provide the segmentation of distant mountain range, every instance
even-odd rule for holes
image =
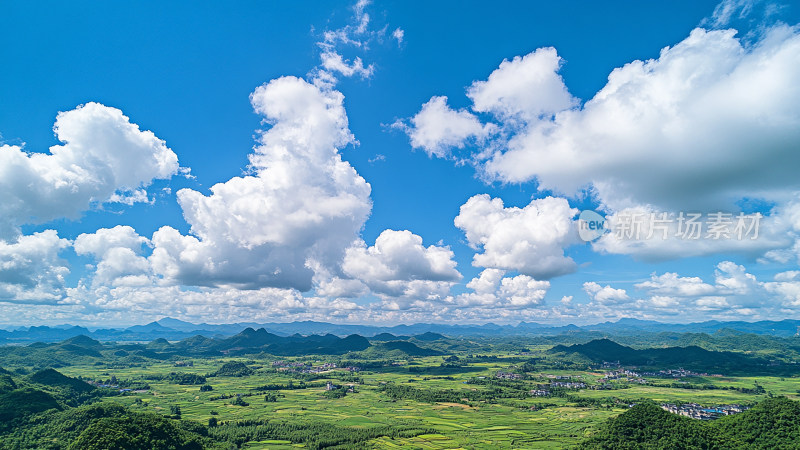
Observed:
[[[379,340],[388,340],[384,334],[402,337],[430,333],[438,333],[449,336],[500,336],[531,335],[550,336],[570,333],[591,332],[617,336],[664,332],[691,333],[713,333],[725,329],[748,333],[786,337],[798,335],[800,320],[764,321],[753,322],[735,321],[724,322],[713,321],[685,324],[673,324],[633,319],[622,319],[618,321],[579,326],[573,325],[556,326],[522,322],[517,325],[499,325],[490,323],[482,325],[420,324],[388,326],[338,324],[310,321],[283,323],[271,323],[195,324],[171,318],[165,318],[155,322],[123,328],[103,328],[91,330],[85,327],[69,325],[20,327],[9,330],[0,330],[0,344],[39,342],[56,342],[76,336],[84,335],[100,341],[149,342],[156,339],[175,341],[199,335],[209,338],[223,338],[235,335],[248,328],[256,330],[262,328],[270,334],[286,337],[294,335],[325,335],[346,336],[356,334],[367,337],[375,337]]]
[[[11,345],[0,347],[0,358],[4,363],[13,365],[21,361],[45,367],[62,367],[79,361],[84,364],[91,364],[100,360],[117,357],[141,357],[157,359],[181,358],[189,356],[227,356],[265,353],[278,356],[322,355],[341,355],[352,352],[370,350],[371,354],[385,357],[442,355],[440,351],[428,347],[429,343],[441,339],[448,339],[441,335],[430,333],[408,337],[396,337],[392,340],[370,340],[357,334],[341,337],[330,334],[304,336],[297,334],[282,337],[269,332],[263,328],[255,329],[249,327],[234,336],[210,338],[199,335],[171,342],[161,337],[148,343],[140,342],[102,342],[83,335],[52,343],[37,342],[26,345]],[[240,367],[228,367],[227,372],[244,370]]]

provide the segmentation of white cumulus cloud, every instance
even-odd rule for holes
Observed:
[[[526,308],[541,305],[550,287],[550,281],[537,280],[527,275],[519,275],[512,277],[505,277],[505,271],[497,269],[484,269],[478,276],[467,283],[466,287],[474,292],[462,294],[448,300],[462,308],[476,308],[481,309],[490,308],[514,310],[520,308]]]
[[[143,131],[118,109],[92,102],[58,114],[54,128],[55,135],[62,144],[51,147],[49,153],[27,153],[19,146],[1,145],[0,151],[0,236],[11,237],[17,234],[19,225],[29,223],[41,223],[61,217],[74,218],[94,202],[119,201],[130,203],[142,200],[142,187],[146,187],[155,179],[169,178],[179,171],[178,159],[175,153],[150,131]]]
[[[474,256],[473,266],[515,271],[542,280],[573,272],[576,268],[575,262],[564,254],[564,248],[578,241],[572,219],[579,211],[570,207],[566,199],[550,197],[532,200],[525,208],[511,207],[506,208],[502,200],[498,198],[493,199],[487,194],[473,196],[462,207],[454,222],[457,227],[464,231],[469,245],[478,250],[483,250]]]
[[[62,300],[66,294],[65,277],[70,271],[66,262],[59,257],[59,253],[70,245],[69,241],[59,237],[55,229],[46,231],[20,236],[13,242],[0,241],[0,302],[24,303],[37,304],[41,303],[48,304],[56,303]]]
[[[630,206],[651,205],[673,210],[680,208],[715,208],[734,209],[736,201],[744,197],[757,197],[781,200],[800,185],[793,168],[800,164],[795,147],[800,138],[800,87],[795,81],[800,75],[800,36],[795,28],[777,25],[751,47],[745,47],[735,36],[735,30],[708,31],[697,28],[682,42],[662,50],[658,59],[632,62],[612,71],[606,86],[580,108],[566,109],[555,114],[554,120],[531,121],[526,130],[514,136],[482,166],[490,176],[506,181],[516,182],[537,179],[541,187],[573,194],[591,182],[603,204],[615,210]],[[509,108],[517,107],[510,100],[505,102]]]
[[[213,186],[209,195],[189,189],[177,191],[178,200],[193,235],[185,236],[167,225],[154,234],[152,241],[155,248],[151,257],[154,269],[166,282],[191,285],[224,286],[250,289],[264,287],[295,288],[305,292],[312,287],[312,261],[318,261],[326,267],[335,267],[342,258],[344,251],[357,236],[371,210],[370,185],[341,156],[338,150],[356,141],[349,130],[341,93],[315,86],[299,78],[282,77],[260,87],[251,95],[252,106],[272,126],[260,135],[259,144],[250,158],[252,175],[237,177]]]
[[[653,293],[662,295],[688,297],[699,296],[706,295],[715,292],[714,286],[706,283],[699,277],[681,277],[676,273],[665,273],[661,275],[657,275],[653,273],[650,280],[636,284],[635,286],[640,289],[645,289]]]
[[[147,286],[152,284],[151,271],[151,265],[143,253],[143,246],[149,246],[149,240],[137,234],[132,227],[120,225],[110,229],[106,228],[100,229],[93,233],[85,233],[78,236],[75,240],[73,246],[76,253],[80,255],[91,255],[97,262],[93,278],[94,285],[123,286]]]
[[[602,286],[595,282],[584,282],[583,287],[584,291],[589,295],[592,300],[604,304],[614,304],[627,302],[630,299],[626,291],[627,290],[614,288],[608,285]]]
[[[426,298],[437,298],[446,293],[453,284],[461,279],[461,275],[456,269],[453,252],[447,247],[432,245],[425,247],[421,237],[406,230],[384,230],[376,239],[375,244],[369,247],[362,241],[358,241],[346,251],[342,267],[345,274],[366,284],[373,292],[393,297]]]
[[[400,121],[396,122],[393,127],[403,129],[409,136],[413,147],[423,149],[429,156],[446,157],[453,147],[462,148],[468,140],[483,141],[495,128],[492,124],[483,125],[476,116],[466,110],[453,110],[447,104],[447,97],[441,96],[434,96],[428,102],[424,104],[419,112],[409,120],[410,126]]]
[[[561,77],[558,73],[562,61],[553,47],[538,49],[531,53],[522,57],[517,56],[510,61],[505,59],[486,81],[475,81],[466,93],[474,104],[473,109],[479,112],[489,112],[504,119],[512,119],[517,118],[531,121],[543,116],[549,116],[574,106],[577,102],[568,91]]]

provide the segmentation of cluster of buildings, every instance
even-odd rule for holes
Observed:
[[[569,375],[560,375],[544,374],[545,377],[549,379],[564,380],[570,380],[574,378],[573,376]]]
[[[554,388],[569,389],[573,389],[575,390],[588,388],[588,386],[585,382],[563,381],[554,381],[548,384],[540,384],[534,389],[529,391],[530,395],[540,397],[549,396]],[[565,377],[563,378],[569,379],[569,377]]]
[[[326,382],[326,386],[325,390],[328,391],[336,390],[341,388],[342,386],[334,384],[330,381]],[[355,385],[351,383],[352,384],[346,384],[347,388],[346,392],[350,393],[354,393],[355,391]]]
[[[90,380],[86,380],[86,383],[100,388],[107,388],[116,389],[120,387],[116,384],[110,384],[97,382]]]
[[[617,381],[624,381],[630,383],[646,384],[647,381],[641,376],[643,375],[634,371],[626,369],[618,369],[605,373],[599,381],[602,383],[600,389],[603,389],[602,385]]]
[[[522,378],[521,374],[515,373],[498,371],[497,373],[496,371],[495,377],[499,379],[514,380],[518,380]]]
[[[657,372],[644,372],[643,375],[648,376],[666,378],[673,378],[696,377],[704,377],[708,376],[717,377],[723,376],[719,374],[714,374],[710,375],[707,373],[701,373],[695,372],[681,368],[676,369],[671,369],[661,370]]]
[[[84,380],[86,383],[96,387],[102,388],[117,389],[121,392],[125,393],[129,392],[130,393],[146,393],[150,391],[146,389],[134,389],[124,388],[120,389],[118,384],[113,384],[98,382],[91,380]]]
[[[305,362],[287,361],[279,360],[281,361],[273,361],[272,366],[279,371],[285,371],[299,373],[317,374],[339,368],[336,363],[324,363],[318,366],[313,366],[313,364]],[[361,370],[360,367],[350,366],[340,368],[352,372],[357,372]]]
[[[554,388],[577,389],[585,389],[588,385],[584,382],[574,382],[570,381],[568,382],[557,381],[550,383],[549,387]]]
[[[750,408],[749,407],[736,404],[710,407],[704,407],[695,403],[678,405],[672,404],[661,404],[662,409],[672,413],[700,420],[712,420],[724,416],[740,413]]]
[[[605,373],[601,380],[611,380],[637,378],[641,378],[641,375],[637,372],[626,369],[619,369]]]
[[[274,368],[295,369],[302,369],[313,366],[310,363],[293,361],[287,361],[280,360],[271,362]]]
[[[602,366],[603,369],[615,369],[605,373],[604,379],[618,379],[626,377],[637,379],[646,376],[650,377],[671,378],[696,377],[721,377],[724,375],[718,374],[710,374],[703,372],[695,372],[681,368],[637,373],[631,370],[623,369],[618,361],[614,362],[603,361]]]

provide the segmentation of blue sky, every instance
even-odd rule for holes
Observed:
[[[127,8],[100,2],[0,4],[0,59],[6,63],[0,73],[0,194],[0,325],[55,323],[141,323],[167,316],[198,322],[318,320],[359,323],[470,322],[589,323],[633,317],[679,322],[719,319],[751,320],[796,317],[800,306],[798,166],[800,45],[797,7],[779,3],[735,0],[721,2],[671,2],[668,6],[646,2],[498,2],[252,3],[141,2]],[[671,221],[683,212],[740,214],[744,198],[756,205],[743,211],[763,213],[758,239],[623,239],[610,233],[589,244],[577,239],[577,212],[595,208],[616,224],[633,214],[667,214]]]

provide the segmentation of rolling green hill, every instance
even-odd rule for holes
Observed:
[[[600,431],[582,443],[580,448],[585,449],[653,450],[694,449],[744,450],[749,449],[794,449],[800,447],[800,403],[783,397],[764,400],[752,409],[740,414],[729,416],[710,422],[696,420],[669,413],[650,401],[641,403],[615,418],[610,419]]]
[[[77,392],[89,392],[95,390],[95,387],[83,381],[66,376],[53,369],[46,369],[35,373],[28,377],[29,381],[48,386],[73,389]]]
[[[52,395],[37,389],[27,387],[10,391],[0,395],[0,430],[9,426],[17,419],[33,414],[45,411],[51,409],[63,409],[57,401]]]

